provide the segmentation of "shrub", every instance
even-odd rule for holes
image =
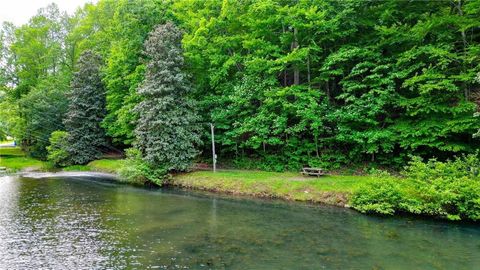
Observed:
[[[480,161],[476,155],[469,155],[450,161],[442,162],[432,159],[425,162],[417,157],[412,160],[405,169],[403,179],[385,178],[378,178],[360,187],[353,195],[351,201],[354,208],[362,212],[371,212],[383,214],[392,214],[398,211],[441,217],[451,220],[480,220],[480,179],[478,173]]]
[[[351,203],[354,207],[354,208],[363,213],[376,213],[388,215],[391,215],[395,213],[402,201],[403,197],[399,182],[398,184],[399,179],[387,178],[380,180],[376,179],[361,186],[352,196]]]
[[[69,135],[66,131],[53,131],[49,139],[50,145],[46,147],[48,153],[47,158],[55,167],[64,167],[70,165],[70,158],[69,154],[67,150],[68,144],[67,140]]]
[[[372,175],[373,176],[382,178],[391,177],[391,175],[388,171],[380,169],[375,168],[371,168],[367,170],[368,174]]]
[[[476,220],[480,219],[480,178],[478,177],[479,159],[475,154],[458,158],[452,161],[442,162],[432,159],[424,163],[420,158],[414,158],[406,168],[404,175],[409,181],[412,188],[412,196],[422,203],[418,210],[422,214],[439,216],[454,220],[467,219]]]
[[[148,165],[142,158],[141,152],[135,148],[131,148],[126,150],[126,159],[119,171],[120,178],[129,183],[144,184],[148,182],[151,182],[157,185],[163,185],[168,178],[167,170],[162,168],[154,168]]]

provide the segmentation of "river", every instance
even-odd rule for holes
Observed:
[[[82,177],[47,178],[39,179],[12,177],[0,177],[0,269],[456,269],[480,269],[480,226],[472,224],[459,224],[408,217],[385,218],[362,215],[347,209],[282,202],[220,196],[204,193],[167,190],[150,190],[117,184],[103,179]]]

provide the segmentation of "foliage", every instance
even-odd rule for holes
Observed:
[[[167,172],[161,167],[153,167],[143,160],[142,154],[138,149],[134,148],[130,148],[126,150],[127,158],[122,165],[118,171],[121,180],[131,183],[138,184],[145,184],[146,182],[150,182],[160,186],[167,180]]]
[[[100,125],[105,115],[105,90],[101,78],[100,69],[102,62],[101,58],[96,54],[90,51],[85,51],[80,58],[78,62],[78,70],[74,75],[72,82],[72,88],[68,96],[69,102],[69,106],[65,121],[65,126],[68,133],[68,150],[72,164],[85,164],[91,161],[99,158],[102,154],[102,149],[106,144],[104,131]]]
[[[47,79],[41,82],[20,100],[18,102],[18,108],[17,112],[21,117],[18,122],[12,124],[13,130],[13,134],[30,156],[39,158],[45,160],[47,155],[46,147],[48,146],[51,133],[55,131],[64,129],[62,122],[65,116],[67,109],[67,100],[65,94],[67,88],[68,82],[64,81],[57,81],[54,79]]]
[[[361,186],[354,194],[351,199],[351,203],[355,209],[361,212],[366,212],[384,214],[394,214],[399,208],[402,203],[403,197],[402,190],[400,186],[399,179],[391,178],[381,178],[379,179],[373,180],[367,184]]]
[[[165,21],[165,14],[168,7],[168,3],[148,0],[139,0],[135,1],[124,0],[120,1],[116,1],[115,12],[112,21],[109,22],[108,37],[111,43],[106,60],[105,72],[105,76],[104,80],[107,92],[107,114],[105,119],[103,125],[108,135],[112,137],[114,141],[125,144],[131,144],[134,138],[134,125],[137,115],[133,113],[133,109],[139,100],[136,90],[143,80],[145,67],[141,57],[143,45],[149,33],[156,25]]]
[[[0,86],[0,92],[4,93],[0,105],[0,117],[3,124],[9,132],[29,155],[45,159],[47,154],[45,148],[48,144],[48,139],[52,131],[63,129],[62,122],[66,108],[66,100],[64,94],[68,86],[71,67],[67,65],[69,46],[65,41],[65,35],[68,23],[56,5],[52,4],[45,8],[39,10],[37,14],[26,24],[17,28],[13,24],[5,23],[0,31]]]
[[[49,135],[56,130],[64,130],[63,122],[68,100],[64,98],[81,54],[86,51],[93,51],[104,59],[99,68],[106,95],[98,99],[105,111],[100,124],[105,130],[109,147],[128,148],[139,138],[139,145],[147,145],[147,136],[138,134],[152,129],[152,122],[165,129],[162,134],[180,132],[184,127],[160,124],[155,117],[142,113],[156,107],[174,108],[185,121],[198,121],[186,111],[194,111],[202,122],[215,124],[219,161],[226,160],[238,166],[276,171],[297,170],[303,166],[320,166],[326,168],[361,165],[402,168],[410,155],[445,160],[459,154],[472,153],[479,147],[479,139],[471,137],[480,127],[480,117],[474,117],[480,103],[479,79],[480,27],[478,1],[425,1],[249,0],[244,1],[202,0],[100,0],[93,4],[87,4],[72,15],[64,14],[54,3],[42,9],[25,25],[3,24],[0,33],[0,136],[8,131],[30,155],[45,159]],[[175,103],[151,101],[146,89],[153,89],[162,84],[161,76],[155,77],[156,85],[146,83],[154,72],[146,66],[158,60],[142,48],[155,26],[171,20],[183,33],[172,46],[182,61],[176,64],[172,72],[189,78],[193,83],[185,92],[176,92]],[[148,152],[144,146],[142,151],[151,162],[172,169],[171,159],[179,157],[174,150],[156,149]],[[209,137],[205,128],[204,149],[196,142],[199,138],[185,138],[186,159],[180,161],[182,171],[197,152],[210,153],[207,149]],[[158,108],[154,114],[170,120],[177,116]],[[185,134],[190,134],[190,125],[185,125]],[[176,146],[176,140],[165,145]]]
[[[480,220],[480,160],[477,155],[468,155],[451,161],[441,162],[434,159],[423,162],[421,158],[416,157],[409,163],[404,173],[404,179],[388,178],[378,179],[362,186],[354,194],[352,198],[352,206],[362,212],[371,212],[385,214],[392,214],[398,211],[425,215],[436,216],[453,220]]]
[[[56,167],[64,167],[70,165],[70,158],[68,150],[68,138],[69,134],[64,131],[54,131],[51,135],[49,140],[50,144],[47,148],[48,153],[47,160],[51,162]]]
[[[163,25],[159,25],[150,35],[145,45],[145,53],[149,58],[145,79],[138,91],[142,101],[135,107],[139,117],[135,130],[137,141],[136,145],[141,152],[143,158],[149,165],[160,168],[166,172],[187,170],[198,153],[196,146],[200,143],[198,119],[193,102],[186,96],[191,90],[186,77],[182,71],[183,59],[180,42],[182,36],[180,30],[170,22]]]
[[[201,112],[217,126],[217,142],[221,144],[221,156],[252,157],[271,168],[294,170],[308,163],[322,164],[332,167],[349,163],[367,161],[393,166],[403,165],[409,154],[448,157],[455,153],[472,152],[479,146],[471,137],[480,123],[472,116],[476,109],[477,83],[474,79],[478,69],[478,36],[473,29],[479,24],[475,17],[479,13],[474,5],[459,1],[437,1],[408,3],[403,1],[265,1],[218,1],[177,1],[172,9],[187,32],[183,41],[189,71],[194,75]],[[276,156],[275,166],[268,165],[271,161],[268,156]]]

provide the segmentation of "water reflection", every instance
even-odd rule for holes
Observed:
[[[115,238],[108,237],[114,228],[104,227],[105,219],[97,209],[102,200],[93,205],[90,197],[76,191],[72,185],[64,184],[55,180],[19,181],[12,178],[0,178],[0,200],[1,204],[0,217],[1,228],[0,233],[0,269],[39,269],[43,268],[54,269],[104,269],[115,264],[110,261],[112,249]]]
[[[190,193],[151,191],[80,178],[56,179],[26,179],[0,178],[0,269],[226,269],[450,269],[475,269],[480,263],[480,229],[472,225],[457,225],[439,222],[414,220],[403,218],[387,219],[364,216],[344,209],[295,205],[254,200],[227,199]]]

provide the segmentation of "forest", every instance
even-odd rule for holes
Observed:
[[[83,164],[105,153],[115,152],[139,155],[152,164],[172,159],[180,148],[184,154],[175,161],[179,166],[165,166],[166,170],[184,170],[191,161],[211,160],[209,126],[214,125],[219,161],[234,167],[280,171],[297,171],[305,165],[336,169],[346,166],[371,164],[388,168],[401,168],[414,156],[444,160],[477,151],[480,142],[475,138],[480,122],[476,114],[480,100],[479,78],[480,38],[480,1],[453,0],[449,1],[277,0],[176,0],[101,0],[94,4],[87,4],[70,16],[52,4],[40,10],[26,25],[18,26],[4,22],[0,34],[0,136],[11,135],[30,156],[47,160],[48,148],[62,147],[62,142],[90,149],[90,153],[75,153],[70,163]],[[166,146],[152,147],[157,144],[179,146],[169,154]],[[162,115],[162,119],[153,125],[152,115]],[[88,87],[92,92],[81,93],[74,89]],[[90,126],[77,126],[88,117]],[[176,133],[174,142],[166,135]],[[157,136],[148,133],[148,129],[157,131]],[[176,86],[169,88],[173,79]]]
[[[254,195],[268,194],[272,197],[308,201],[324,200],[326,191],[337,192],[328,203],[345,205],[350,204],[359,211],[386,214],[405,212],[457,220],[480,220],[480,161],[478,157],[480,120],[479,116],[480,94],[480,0],[425,1],[305,0],[100,0],[93,4],[86,4],[70,16],[53,4],[41,9],[26,24],[19,26],[5,22],[0,31],[0,141],[13,137],[21,151],[38,162],[46,161],[54,167],[83,166],[92,162],[118,167],[112,160],[99,160],[106,157],[122,158],[122,175],[129,179],[144,179],[160,185],[172,174],[191,171],[193,164],[212,164],[211,125],[216,130],[214,139],[220,166],[227,169],[251,169],[243,174],[224,172],[216,176],[195,174],[176,180],[180,185]],[[304,167],[323,168],[334,175],[322,182],[302,182],[280,181],[277,175],[264,172],[297,172]],[[363,182],[351,175],[339,175],[347,169],[347,174],[364,173],[373,175],[373,181]],[[209,181],[195,182],[195,175]]]

